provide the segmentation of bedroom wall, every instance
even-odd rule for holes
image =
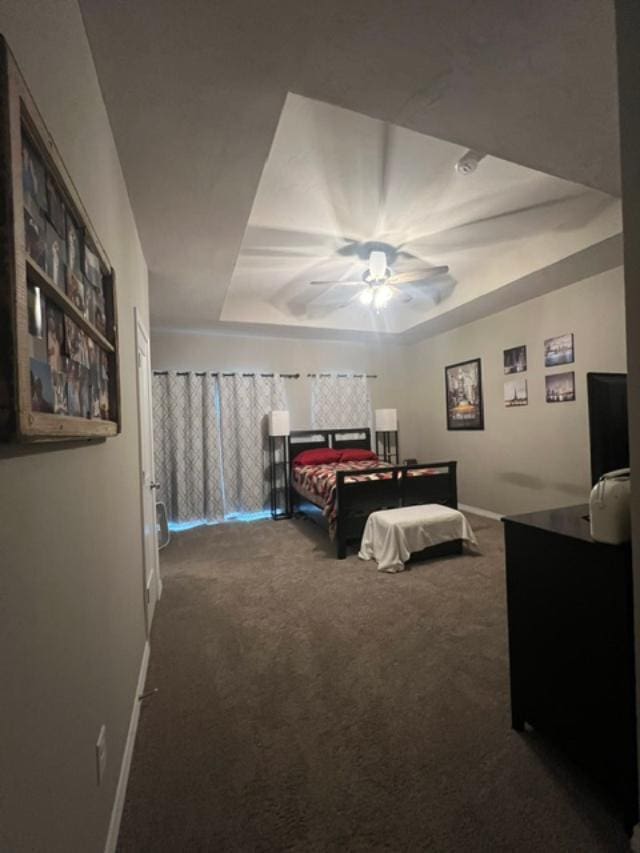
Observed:
[[[406,452],[424,459],[456,459],[459,463],[459,494],[460,502],[500,514],[523,512],[586,501],[590,490],[590,467],[586,389],[587,371],[626,372],[624,291],[622,267],[619,267],[409,347],[408,365],[414,390],[406,425]],[[476,357],[482,358],[485,431],[450,432],[446,429],[444,366]],[[503,349],[524,344],[528,350],[528,371],[521,375],[528,379],[529,405],[506,409],[503,399]],[[576,364],[545,370],[542,345],[546,338],[569,332],[575,333]],[[545,374],[566,370],[576,371],[576,402],[550,404],[545,402]]]
[[[133,305],[147,317],[147,271],[80,13],[75,0],[0,0],[0,31],[6,36],[116,270],[122,363],[122,435],[97,445],[8,455],[6,449],[0,452],[0,759],[0,851],[58,853],[103,851],[146,637],[142,593],[142,560],[134,358]],[[107,768],[102,787],[96,784],[95,744],[101,724],[107,727]]]
[[[405,359],[406,347],[395,344],[384,345],[305,339],[260,338],[243,336],[160,331],[152,331],[151,342],[152,365],[154,369],[205,370],[257,370],[265,372],[300,372],[301,379],[285,381],[290,406],[292,429],[304,429],[310,427],[311,380],[306,378],[308,372],[363,372],[378,375],[369,382],[373,408],[397,408],[401,429],[406,403]]]

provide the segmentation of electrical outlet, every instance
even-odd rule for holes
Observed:
[[[96,760],[97,784],[101,785],[106,770],[107,760],[106,726],[103,724],[100,730],[96,744]]]

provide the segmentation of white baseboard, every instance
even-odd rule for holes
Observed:
[[[491,511],[463,504],[458,504],[458,508],[462,511],[493,519],[499,521],[501,521],[504,515],[498,514]]]
[[[112,810],[105,849],[105,853],[115,853],[118,840],[120,825],[126,793],[140,712],[140,703],[139,698],[144,690],[150,654],[150,645],[146,640],[143,654],[133,704],[127,737],[123,754],[115,797]]]

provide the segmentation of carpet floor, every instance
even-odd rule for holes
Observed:
[[[227,524],[182,532],[161,554],[164,593],[155,615],[147,690],[159,690],[143,704],[120,834],[119,853],[206,851],[506,851],[521,853],[584,853],[629,850],[622,828],[595,790],[539,735],[510,730],[507,633],[502,528],[498,522],[470,516],[483,553],[416,563],[405,574],[387,575],[354,556],[338,562],[324,533],[305,520]]]

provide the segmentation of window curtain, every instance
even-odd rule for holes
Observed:
[[[286,391],[283,380],[278,376],[268,376],[235,374],[219,376],[225,511],[227,515],[262,512],[269,506],[268,412],[287,409]]]
[[[153,375],[154,448],[156,479],[160,485],[158,498],[166,504],[169,522],[176,523],[203,521],[212,522],[222,520],[224,513],[222,480],[220,423],[217,410],[218,396],[218,377],[205,374],[167,372]]]
[[[366,376],[341,375],[318,375],[312,379],[311,399],[312,417],[312,428],[323,429],[339,429],[372,426],[372,414],[368,383]]]

